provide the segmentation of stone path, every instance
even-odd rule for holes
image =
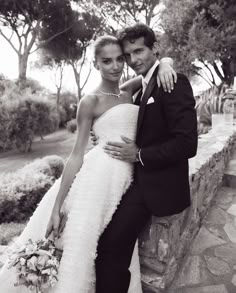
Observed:
[[[219,191],[210,208],[207,215],[202,223],[200,230],[188,252],[185,258],[181,269],[170,289],[169,288],[166,293],[236,293],[236,156],[234,156],[230,162],[225,173],[223,182],[223,186]]]

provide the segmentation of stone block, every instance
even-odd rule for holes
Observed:
[[[208,248],[224,244],[227,242],[225,241],[211,233],[203,226],[202,226],[198,234],[194,240],[191,250],[191,253],[194,254],[199,254],[201,253]]]
[[[228,292],[225,286],[226,285],[221,284],[219,285],[215,285],[202,287],[194,288],[188,288],[186,292],[187,293],[231,293],[229,292]]]
[[[236,217],[236,204],[234,204],[227,210],[227,214],[228,213]]]
[[[207,276],[206,272],[204,268],[204,264],[199,256],[189,256],[187,260],[180,273],[176,286],[177,288],[181,287],[185,287],[197,285],[201,284],[207,280]]]
[[[224,231],[225,231],[231,242],[232,241],[234,243],[236,243],[236,228],[233,224],[229,223],[227,223],[224,227]]]
[[[224,261],[218,258],[214,257],[204,256],[204,258],[205,258],[208,270],[214,275],[219,276],[225,275],[230,273],[231,271],[229,265]]]
[[[228,263],[234,265],[236,262],[236,244],[226,244],[228,245],[223,245],[215,248],[214,251],[215,256],[224,260]]]

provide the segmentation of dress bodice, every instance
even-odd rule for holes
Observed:
[[[107,140],[112,141],[123,142],[121,135],[125,136],[135,141],[136,134],[137,122],[139,108],[137,105],[125,103],[126,104],[121,104],[114,106],[106,111],[98,118],[94,121],[93,125],[93,129],[95,133],[99,138],[99,144],[105,143]]]

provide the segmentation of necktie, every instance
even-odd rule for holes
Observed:
[[[134,104],[136,105],[140,105],[141,98],[143,93],[143,89],[140,89],[140,90],[135,100]]]

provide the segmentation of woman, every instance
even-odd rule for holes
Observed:
[[[98,39],[95,45],[95,67],[100,71],[101,81],[97,88],[90,94],[81,99],[78,107],[77,118],[78,129],[75,144],[67,162],[62,176],[50,189],[43,198],[18,240],[18,244],[23,244],[30,238],[34,241],[42,239],[53,232],[53,236],[57,238],[58,234],[61,213],[67,214],[67,221],[61,236],[63,247],[63,253],[60,265],[57,285],[46,292],[53,293],[94,293],[95,278],[94,273],[94,264],[96,256],[96,249],[99,237],[109,222],[120,201],[122,196],[129,186],[132,180],[132,164],[110,158],[103,150],[103,146],[108,139],[120,140],[121,134],[135,140],[138,106],[133,104],[132,97],[135,92],[141,85],[141,79],[137,77],[134,81],[130,81],[119,87],[119,83],[124,64],[124,59],[121,48],[116,38],[109,36],[105,36]],[[29,289],[22,287],[14,287],[15,277],[13,269],[8,270],[6,264],[0,274],[0,292],[9,293],[30,293]],[[131,267],[136,277],[131,283],[129,292],[136,293],[141,292],[138,256],[136,247]],[[99,138],[99,143],[84,156],[91,128]]]

